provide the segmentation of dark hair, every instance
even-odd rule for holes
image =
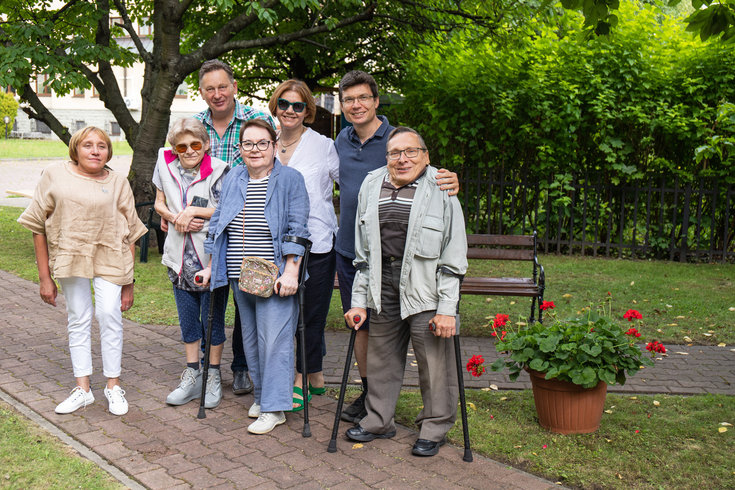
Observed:
[[[217,59],[212,59],[214,60],[209,60],[203,63],[199,71],[199,85],[201,85],[203,77],[208,73],[215,71],[222,70],[226,72],[231,83],[234,83],[234,74],[232,68],[228,64]]]
[[[277,104],[283,93],[290,90],[297,92],[299,94],[306,104],[306,115],[304,121],[306,123],[311,123],[315,120],[316,112],[316,106],[312,93],[306,84],[302,81],[295,79],[290,79],[283,82],[276,88],[271,97],[269,103],[269,109],[273,116],[276,116]]]
[[[277,135],[275,130],[269,122],[263,119],[255,118],[244,122],[241,127],[239,135],[239,142],[242,142],[242,137],[244,132],[247,128],[251,126],[255,126],[263,128],[267,130],[271,137],[271,141],[275,143],[277,139]]]
[[[414,129],[409,127],[403,126],[398,126],[390,132],[386,143],[390,142],[391,139],[400,134],[405,133],[410,133],[416,135],[422,148],[426,149],[427,148],[424,140],[422,136]]]
[[[369,86],[373,97],[377,97],[379,96],[377,84],[372,76],[365,72],[357,70],[353,70],[344,75],[340,81],[339,86],[339,97],[341,102],[344,90],[357,85],[366,84]]]

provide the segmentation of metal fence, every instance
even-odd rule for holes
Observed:
[[[516,172],[505,172],[501,169],[467,168],[460,171],[463,205],[469,233],[526,234],[538,230],[540,251],[552,253],[615,257],[655,258],[682,261],[704,261],[735,262],[735,185],[721,183],[716,179],[703,178],[695,182],[683,182],[676,178],[661,177],[653,181],[615,184],[601,175],[594,176],[558,175],[542,181],[533,180]]]

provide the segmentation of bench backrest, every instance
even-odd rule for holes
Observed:
[[[468,249],[467,258],[473,259],[508,260],[534,261],[536,240],[534,235],[506,235],[484,234],[467,234]]]

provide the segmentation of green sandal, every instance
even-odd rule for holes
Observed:
[[[292,412],[297,412],[303,410],[304,406],[303,392],[301,387],[295,386],[293,389],[293,393],[294,395],[292,399],[293,404],[297,404],[298,405],[290,410]],[[309,394],[306,401],[310,402],[312,398],[311,394]],[[296,396],[297,395],[301,398],[297,398]]]
[[[313,387],[310,382],[309,385],[309,393],[315,395],[321,395],[325,394],[326,390],[326,386],[320,387]]]

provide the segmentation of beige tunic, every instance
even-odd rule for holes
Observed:
[[[57,278],[76,277],[92,278],[99,277],[119,285],[132,283],[134,262],[129,246],[148,231],[136,213],[133,194],[127,179],[122,175],[110,170],[102,181],[78,175],[72,167],[72,162],[54,163],[45,169],[35,190],[32,202],[17,221],[34,233],[45,235],[49,251],[49,265],[52,275]]]

